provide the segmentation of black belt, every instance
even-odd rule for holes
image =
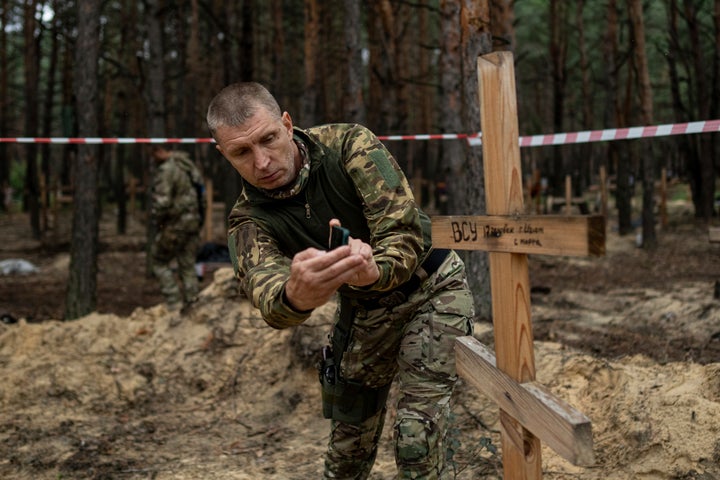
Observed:
[[[382,297],[369,299],[358,299],[358,303],[368,310],[379,308],[388,308],[393,307],[405,302],[410,295],[430,276],[437,271],[441,264],[445,261],[451,250],[447,249],[433,249],[424,261],[413,274],[409,280]]]

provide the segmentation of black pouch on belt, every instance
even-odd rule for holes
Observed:
[[[334,384],[322,384],[323,417],[346,423],[357,425],[371,417],[384,408],[389,392],[391,384],[378,388],[370,388],[358,383],[337,379]]]
[[[341,297],[340,317],[333,332],[332,347],[328,346],[323,347],[322,354],[322,359],[318,366],[319,379],[322,387],[322,403],[323,417],[350,424],[360,424],[384,408],[389,392],[391,384],[377,388],[370,388],[359,383],[342,378],[339,368],[343,353],[348,344],[350,328],[352,324],[353,314],[353,307],[349,298]]]

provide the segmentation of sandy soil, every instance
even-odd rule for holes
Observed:
[[[0,323],[0,479],[320,479],[329,423],[322,419],[314,359],[329,329],[333,304],[317,311],[307,324],[287,332],[269,329],[241,295],[229,269],[223,267],[204,279],[200,303],[173,328],[174,313],[166,311],[154,281],[145,277],[142,226],[134,221],[127,236],[114,235],[111,221],[103,223],[97,312],[76,321],[61,322],[67,267],[67,219],[58,221],[44,242],[31,242],[25,216],[0,217],[0,260],[23,257],[39,267],[38,274],[0,276],[0,314],[18,323]],[[658,231],[660,246],[654,253],[635,248],[635,237],[618,237],[610,226],[606,257],[585,259],[534,257],[530,259],[537,379],[592,420],[595,460],[592,467],[575,467],[543,446],[543,479],[720,479],[720,300],[713,297],[715,280],[720,280],[720,246],[707,243],[706,226],[694,224],[686,206],[674,204],[670,225]],[[503,478],[497,406],[463,381],[458,389],[455,408],[453,463],[458,479]],[[372,479],[395,478],[390,429],[386,430]],[[492,348],[491,325],[477,322],[475,336]]]

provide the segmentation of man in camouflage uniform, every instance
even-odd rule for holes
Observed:
[[[201,226],[201,215],[198,195],[194,183],[202,184],[202,176],[186,152],[169,150],[162,147],[155,147],[152,153],[158,164],[153,186],[153,198],[152,213],[158,230],[152,247],[153,265],[153,273],[158,279],[161,291],[165,298],[170,310],[178,310],[193,303],[197,297],[199,287],[195,266],[196,256],[199,244],[199,230]],[[177,264],[178,275],[182,289],[178,285],[170,265],[174,259]]]
[[[455,337],[472,333],[473,305],[462,262],[453,251],[432,249],[429,218],[416,206],[407,181],[390,152],[366,127],[350,124],[325,125],[304,130],[294,128],[289,114],[281,111],[273,96],[257,83],[241,83],[228,86],[212,100],[206,118],[218,149],[243,178],[243,190],[229,217],[229,246],[237,275],[254,306],[260,309],[266,322],[275,329],[300,325],[313,311],[339,293],[341,318],[349,315],[353,321],[336,375],[354,389],[351,395],[338,395],[349,402],[375,394],[376,407],[351,420],[331,412],[331,435],[325,461],[324,479],[366,479],[372,468],[384,422],[386,393],[397,375],[400,393],[394,430],[398,479],[452,479],[452,468],[446,464],[447,439],[450,399],[457,379],[453,348]],[[327,250],[330,224],[341,224],[350,230],[349,245]],[[339,336],[337,322],[333,335]]]

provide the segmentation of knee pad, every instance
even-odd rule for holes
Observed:
[[[433,457],[437,457],[437,451],[439,446],[439,442],[437,426],[426,420],[416,416],[402,418],[398,421],[395,427],[396,439],[396,460],[399,465],[416,465],[437,462]]]

